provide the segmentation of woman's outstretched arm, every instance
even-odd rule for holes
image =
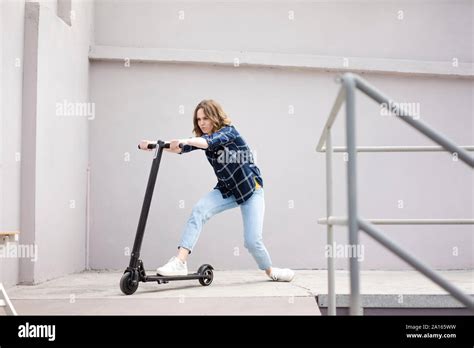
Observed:
[[[191,138],[185,139],[180,139],[179,141],[184,144],[194,146],[203,149],[207,149],[208,147],[208,143],[204,138],[200,137],[195,137]]]

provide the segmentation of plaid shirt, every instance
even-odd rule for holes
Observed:
[[[223,198],[227,198],[233,195],[239,205],[249,199],[255,190],[256,186],[255,181],[263,188],[263,180],[259,169],[255,164],[250,148],[233,125],[223,127],[210,135],[201,135],[207,141],[208,147],[205,151],[208,160],[213,168],[218,180],[217,184],[213,189],[219,189]],[[181,153],[186,153],[200,148],[189,145],[184,145]]]

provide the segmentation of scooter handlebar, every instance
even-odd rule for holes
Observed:
[[[157,144],[151,143],[147,146],[148,149],[152,149],[156,148]],[[166,144],[162,145],[163,148],[170,148],[170,143],[164,143]],[[180,142],[179,146],[182,150],[184,146],[182,143],[181,144]],[[141,145],[138,145],[138,149],[141,149],[140,146]]]

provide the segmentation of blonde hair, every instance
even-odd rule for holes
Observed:
[[[202,109],[205,115],[211,120],[213,127],[211,133],[215,132],[226,126],[230,125],[231,121],[223,110],[219,103],[213,100],[202,100],[196,107],[194,113],[193,122],[194,126],[193,133],[198,137],[204,135],[198,124],[197,119],[197,113],[199,109]]]

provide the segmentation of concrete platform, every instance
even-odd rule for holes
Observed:
[[[54,315],[71,314],[88,315],[196,315],[320,315],[319,302],[324,313],[327,300],[327,272],[323,270],[298,270],[292,283],[272,282],[262,272],[253,270],[243,271],[215,271],[213,284],[204,288],[196,280],[171,282],[167,284],[141,283],[136,293],[130,296],[123,295],[119,288],[119,282],[122,272],[100,271],[92,271],[74,274],[35,285],[21,285],[6,289],[19,315]],[[416,309],[451,308],[460,308],[459,304],[436,285],[415,271],[362,271],[361,276],[361,290],[364,306],[368,308],[404,308],[415,309],[414,314],[423,314]],[[445,271],[440,273],[467,293],[474,294],[474,271]],[[347,307],[349,290],[348,271],[337,271],[336,276],[336,287],[339,305]]]
[[[250,271],[215,271],[213,284],[206,287],[201,286],[197,280],[171,282],[167,284],[141,283],[136,293],[129,296],[123,295],[118,287],[122,272],[87,272],[71,275],[33,286],[21,285],[8,289],[9,296],[19,314],[94,314],[113,315],[117,314],[140,315],[193,315],[197,314],[216,315],[320,315],[313,292],[301,284],[307,271],[303,271],[293,283],[273,282],[260,271]]]

